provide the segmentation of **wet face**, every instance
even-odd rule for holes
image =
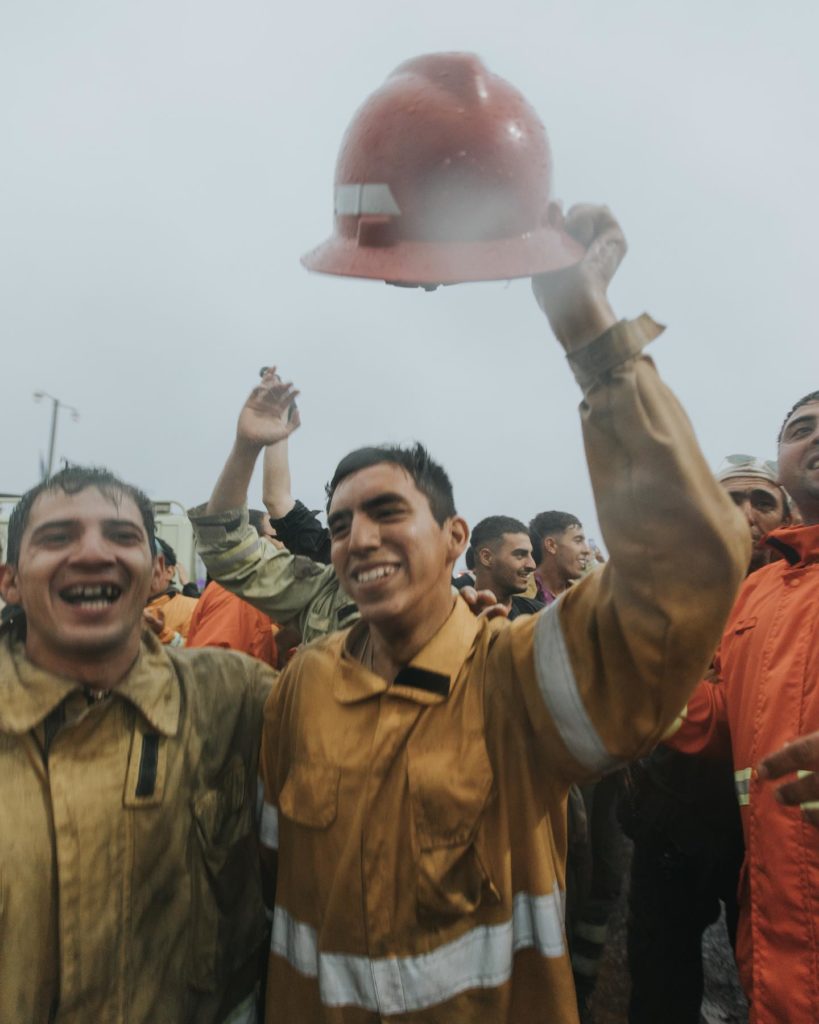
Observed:
[[[768,550],[761,546],[764,537],[773,530],[781,526],[785,519],[785,507],[783,494],[780,488],[766,480],[751,476],[736,476],[723,481],[722,485],[745,517],[748,523],[753,544],[751,567],[758,568],[767,561]]]
[[[492,544],[481,548],[477,553],[479,565],[486,575],[487,587],[493,591],[500,601],[504,602],[513,595],[522,593],[527,589],[530,575],[535,569],[531,542],[527,533],[506,533]]]
[[[404,469],[391,463],[381,463],[354,473],[342,480],[334,492],[328,513],[328,522],[332,543],[332,562],[343,588],[357,604],[363,619],[389,629],[412,630],[422,622],[432,606],[431,595],[449,595],[452,567],[465,546],[468,532],[464,521],[456,516],[439,525],[432,514],[428,500]]]
[[[90,487],[72,496],[59,491],[42,493],[35,501],[21,543],[18,565],[9,569],[2,583],[4,599],[22,605],[27,619],[27,650],[33,659],[44,665],[56,659],[96,658],[118,651],[130,642],[138,646],[142,620],[142,611],[149,592],[155,564],[137,504],[128,496],[107,497],[94,487]]]
[[[779,445],[778,458],[780,481],[796,503],[806,523],[819,522],[819,402],[811,402],[796,409],[785,424]]]
[[[545,549],[554,555],[559,574],[567,582],[581,577],[592,554],[581,525],[573,525],[568,527],[560,534],[545,539],[544,544]]]

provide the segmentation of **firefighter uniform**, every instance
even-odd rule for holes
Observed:
[[[685,415],[648,360],[634,357],[645,342],[646,322],[620,325],[571,360],[586,393],[582,414],[588,460],[611,561],[541,613],[511,623],[476,619],[459,600],[441,629],[389,685],[361,662],[366,623],[311,644],[294,659],[266,705],[261,764],[264,792],[261,833],[267,870],[278,875],[268,978],[267,1022],[360,1024],[376,1022],[576,1022],[577,1011],[563,925],[567,790],[572,783],[603,773],[654,746],[709,662],[748,561],[749,531],[702,459]]]
[[[737,957],[744,989],[750,1000],[752,1024],[805,1024],[819,1020],[819,840],[816,829],[803,819],[799,808],[783,806],[774,798],[775,785],[758,780],[754,769],[761,759],[797,736],[819,730],[819,525],[782,528],[773,532],[767,540],[784,557],[753,573],[745,582],[723,635],[715,667],[720,683],[702,682],[689,703],[681,725],[668,742],[676,749],[693,754],[708,748],[732,755],[747,852],[740,879]]]

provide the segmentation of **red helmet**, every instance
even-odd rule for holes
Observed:
[[[553,224],[550,214],[551,155],[543,124],[521,94],[503,79],[490,73],[474,54],[446,53],[419,56],[400,65],[358,110],[344,137],[335,172],[335,231],[328,240],[301,259],[308,269],[327,273],[384,280],[394,284],[432,286],[459,282],[527,277],[570,266],[583,256],[583,248]]]

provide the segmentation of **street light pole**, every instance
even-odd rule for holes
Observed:
[[[49,393],[42,391],[36,391],[33,396],[35,401],[38,402],[45,398],[49,399],[52,404],[52,409],[49,444],[48,459],[47,465],[41,467],[43,479],[49,478],[52,473],[55,452],[58,416],[60,408],[69,409],[75,422],[79,419],[79,413],[76,408],[65,403]]]

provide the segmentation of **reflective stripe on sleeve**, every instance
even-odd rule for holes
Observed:
[[[366,956],[319,951],[316,929],[295,919],[281,906],[276,906],[270,950],[303,975],[317,979],[322,1005],[337,1007],[350,1005],[387,1015],[413,1012],[442,1003],[469,989],[498,987],[511,977],[514,953],[531,947],[544,957],[557,958],[565,956],[561,893],[556,884],[552,893],[538,896],[520,892],[514,896],[512,919],[501,924],[475,927],[456,939],[426,953],[408,956],[395,956],[371,959]]]
[[[734,771],[735,786],[738,802],[740,806],[745,806],[749,804],[750,800],[750,783],[752,775],[752,767]]]
[[[271,804],[264,802],[261,815],[259,830],[259,839],[264,847],[274,850],[278,850],[279,840],[279,825],[277,808]]]
[[[241,1003],[223,1020],[222,1024],[257,1024],[256,1002],[255,995],[251,995]]]
[[[567,749],[578,762],[592,772],[605,772],[613,769],[621,763],[609,754],[582,701],[570,662],[559,619],[561,603],[560,599],[539,613],[534,636],[534,656],[537,681],[541,695]]]

